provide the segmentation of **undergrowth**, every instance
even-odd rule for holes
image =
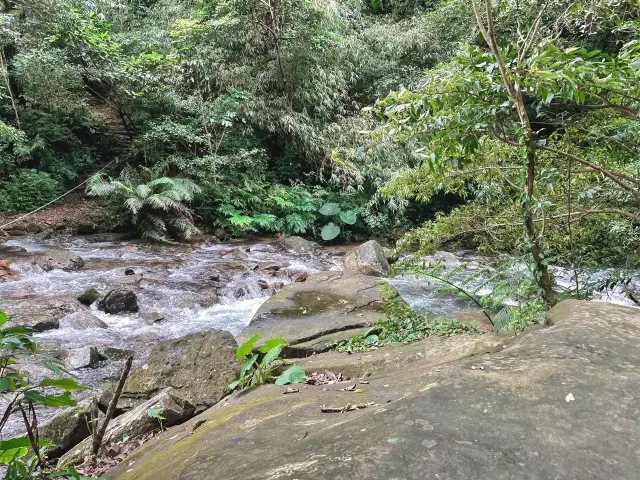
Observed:
[[[421,314],[402,301],[398,300],[392,287],[385,285],[382,289],[381,296],[385,318],[378,321],[363,333],[341,342],[336,342],[333,346],[336,351],[353,353],[367,351],[373,348],[394,343],[410,343],[429,336],[443,336],[450,337],[460,335],[476,333],[478,331],[476,325],[468,325],[453,319],[431,319]]]

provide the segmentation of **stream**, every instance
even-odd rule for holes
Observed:
[[[135,241],[119,240],[117,236],[102,235],[93,237],[71,236],[39,241],[29,238],[7,241],[4,246],[22,247],[27,252],[10,258],[13,278],[0,281],[0,297],[3,309],[10,313],[50,313],[70,305],[79,309],[75,297],[86,288],[95,288],[103,294],[112,288],[121,285],[130,287],[137,293],[140,313],[111,315],[97,310],[95,302],[90,308],[91,313],[105,322],[109,328],[92,328],[85,330],[58,328],[34,334],[42,351],[55,356],[64,356],[65,351],[86,346],[111,347],[135,351],[135,364],[144,362],[153,346],[160,341],[179,337],[195,332],[218,329],[237,334],[247,325],[260,305],[280,288],[301,274],[341,269],[340,257],[348,247],[324,248],[316,254],[290,253],[272,239],[259,239],[216,244],[152,246]],[[391,281],[406,302],[433,317],[443,317],[472,309],[469,303],[454,296],[439,294],[422,279],[409,276],[397,278]],[[75,372],[81,384],[97,389],[104,380],[116,378],[122,367],[122,361],[100,361],[96,368],[82,368]],[[68,251],[83,258],[86,264],[77,271],[45,270],[33,261],[40,255]],[[461,252],[449,257],[468,263],[468,270],[477,269],[484,259],[470,252]],[[571,273],[557,268],[555,272],[560,284],[571,284]],[[602,300],[625,304],[632,304],[620,291]],[[21,424],[9,422],[2,433],[4,438],[18,432]],[[44,377],[46,372],[31,364],[27,370],[35,377]],[[144,316],[152,312],[164,320],[150,324]],[[133,269],[136,275],[125,275],[125,269]]]

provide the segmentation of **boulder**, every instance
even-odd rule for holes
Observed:
[[[34,263],[40,266],[43,270],[48,271],[56,269],[61,269],[67,271],[75,271],[83,267],[85,264],[84,260],[79,255],[73,255],[70,251],[64,250],[59,250],[57,251],[50,251],[38,256],[34,261]]]
[[[27,235],[27,232],[22,228],[24,227],[13,227],[8,232],[10,236],[15,237],[19,237]]]
[[[433,254],[430,258],[428,262],[429,267],[433,268],[440,264],[443,264],[447,270],[452,269],[459,266],[463,263],[456,255],[450,252],[441,251]]]
[[[50,458],[56,458],[68,451],[87,437],[91,435],[89,427],[91,420],[98,418],[99,413],[96,398],[92,397],[91,399],[79,402],[77,406],[65,409],[56,414],[53,418],[45,422],[39,429],[40,438],[47,440],[56,445],[47,449],[47,455]]]
[[[195,406],[183,397],[181,393],[170,387],[161,391],[155,396],[127,413],[112,419],[107,428],[103,441],[104,445],[120,441],[126,434],[130,439],[160,428],[158,420],[149,416],[146,412],[151,409],[162,409],[163,427],[170,427],[182,423],[192,417],[196,411]],[[66,469],[67,466],[82,463],[85,456],[91,452],[92,438],[88,437],[61,458],[58,464],[58,469]]]
[[[271,385],[233,396],[194,419],[143,445],[105,478],[123,480],[240,478],[261,479],[444,479],[469,480],[494,478],[504,480],[539,479],[636,479],[640,468],[640,416],[637,411],[640,400],[640,310],[596,302],[565,301],[550,312],[554,325],[522,335],[507,347],[442,364],[419,358],[411,365],[371,375],[365,385],[356,380],[346,386],[357,384],[362,393],[341,392],[339,386],[298,385],[298,394],[282,395],[286,387]],[[343,414],[322,413],[322,407],[344,408],[350,405]],[[459,342],[454,338],[442,342]]]
[[[88,288],[83,291],[77,298],[79,302],[87,306],[92,305],[96,301],[102,298],[102,295],[94,288]]]
[[[61,231],[66,229],[66,224],[61,222],[55,224],[54,229],[57,231]]]
[[[80,222],[77,224],[76,233],[79,235],[87,235],[95,233],[97,229],[97,225],[95,223],[89,222]]]
[[[282,240],[282,244],[287,250],[292,251],[298,253],[313,253],[317,248],[316,244],[298,236],[293,236],[291,237],[287,237]]]
[[[227,232],[222,228],[216,228],[213,233],[214,236],[218,239],[223,241],[224,240],[228,237]]]
[[[35,235],[35,237],[38,241],[42,241],[47,240],[52,238],[54,232],[50,229],[46,229]]]
[[[103,347],[98,350],[99,355],[101,359],[110,360],[121,360],[127,358],[135,353],[133,350],[122,349],[114,347]]]
[[[237,344],[233,336],[228,332],[212,330],[188,335],[184,337],[159,343],[152,350],[149,358],[144,365],[132,370],[125,384],[121,399],[123,406],[128,401],[138,404],[144,402],[165,388],[172,387],[180,391],[183,396],[199,408],[213,405],[223,397],[229,384],[236,379],[241,366],[235,356]]]
[[[342,259],[342,263],[345,270],[374,276],[385,277],[389,276],[389,265],[384,251],[381,245],[376,240],[370,240],[351,250]]]
[[[100,359],[98,349],[92,346],[86,346],[68,351],[65,359],[65,363],[70,369],[74,370],[82,368],[87,368],[96,366]]]
[[[136,313],[139,309],[136,294],[131,290],[119,287],[108,292],[98,303],[98,309],[110,314],[129,313]]]
[[[86,330],[92,328],[108,328],[107,324],[97,317],[86,310],[81,310],[65,316],[59,320],[59,324],[60,328],[80,330]]]
[[[336,332],[342,332],[344,339],[354,335],[353,330],[360,329],[369,325],[384,317],[381,300],[381,287],[389,284],[381,279],[352,272],[329,271],[312,274],[303,282],[290,283],[264,303],[258,310],[247,327],[239,334],[239,341],[243,342],[257,332],[260,336],[260,342],[270,338],[284,337],[290,345],[317,339]]]

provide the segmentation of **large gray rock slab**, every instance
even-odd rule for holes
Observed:
[[[149,416],[146,412],[151,409],[162,409],[163,425],[166,428],[182,423],[192,417],[195,411],[195,407],[177,391],[171,388],[167,388],[151,399],[128,412],[112,419],[107,428],[103,441],[104,446],[121,440],[125,435],[132,438],[154,430],[159,430],[158,420]],[[66,469],[67,465],[80,464],[91,451],[92,443],[92,438],[88,437],[61,458],[58,465],[59,469]]]
[[[239,341],[244,341],[258,332],[261,341],[271,338],[285,338],[290,345],[295,345],[338,332],[347,332],[346,337],[354,336],[353,332],[347,331],[365,327],[384,317],[381,300],[381,288],[387,284],[384,280],[352,272],[342,272],[330,271],[317,273],[310,276],[303,282],[297,282],[289,284],[265,302],[258,310],[247,327],[239,334]],[[332,336],[332,341],[337,339]]]
[[[527,333],[502,350],[435,366],[431,360],[370,376],[361,393],[339,391],[344,385],[301,386],[298,394],[282,395],[284,389],[271,385],[229,398],[189,422],[144,445],[105,478],[148,480],[157,478],[201,480],[213,478],[236,479],[437,479],[530,479],[637,479],[640,465],[640,310],[605,304],[573,301],[561,304],[549,314],[555,325]],[[321,405],[340,406],[371,403],[368,407],[343,413],[321,413]]]
[[[95,396],[90,399],[80,402],[77,406],[67,408],[61,411],[39,428],[40,437],[55,444],[55,447],[49,447],[46,454],[51,458],[57,457],[66,452],[86,438],[91,435],[89,426],[93,420],[99,418],[99,413]]]
[[[290,236],[292,237],[287,237],[282,240],[282,244],[287,250],[292,251],[298,253],[312,253],[318,249],[318,245],[298,236]]]
[[[67,271],[75,271],[85,266],[85,263],[82,257],[78,256],[67,250],[56,250],[54,251],[49,251],[39,255],[34,259],[34,263],[41,267],[44,271],[50,271],[56,269],[61,269]]]
[[[389,274],[389,264],[383,248],[376,240],[370,240],[349,251],[343,258],[342,261],[345,270],[374,276],[387,277]]]
[[[153,349],[148,360],[142,366],[132,370],[125,384],[119,404],[120,408],[127,409],[144,402],[165,388],[172,387],[180,391],[181,395],[200,409],[216,404],[224,395],[228,385],[236,379],[241,366],[235,356],[237,344],[233,336],[228,332],[213,330],[212,331],[195,333],[178,339],[158,343]],[[103,403],[108,396],[108,386],[102,389],[101,400]]]

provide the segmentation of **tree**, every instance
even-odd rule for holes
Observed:
[[[632,124],[638,121],[638,42],[626,43],[615,56],[579,48],[559,48],[557,38],[539,38],[540,22],[545,9],[541,9],[528,31],[510,42],[497,36],[494,6],[490,0],[473,0],[474,17],[484,43],[482,47],[470,46],[465,57],[460,56],[455,63],[429,73],[422,87],[413,92],[405,90],[393,94],[380,102],[376,111],[386,123],[384,133],[417,150],[423,158],[421,164],[404,172],[387,186],[386,193],[428,198],[441,188],[466,194],[471,190],[477,193],[487,178],[511,193],[498,203],[486,205],[485,218],[495,218],[497,211],[511,220],[492,224],[502,228],[523,225],[524,236],[519,243],[528,252],[541,296],[549,307],[555,303],[554,283],[548,267],[550,259],[542,247],[548,232],[543,226],[554,220],[567,219],[570,237],[572,217],[606,214],[621,215],[633,222],[638,222],[638,161],[638,135]],[[571,210],[577,194],[571,187],[578,184],[583,189],[603,180],[608,190],[613,184],[618,193],[609,202],[623,204],[624,208],[590,208],[577,212]],[[552,190],[567,185],[569,189],[562,213],[547,215],[548,210],[559,210],[559,198],[537,188],[536,182],[545,177]],[[593,134],[605,136],[610,146],[616,145],[615,156],[589,155],[598,149]],[[475,226],[484,219],[476,217],[459,223],[447,233],[477,233]],[[601,135],[584,125],[594,125],[595,111],[600,113]],[[620,192],[634,201],[630,204],[620,199]],[[518,209],[511,208],[513,195],[517,196]],[[583,130],[579,138],[566,134]],[[565,171],[570,178],[560,178],[559,171]],[[576,173],[575,164],[585,168]],[[460,220],[463,216],[454,214],[452,218]],[[436,228],[432,222],[425,230]],[[521,219],[513,221],[517,211]],[[482,191],[477,197],[482,204]]]

